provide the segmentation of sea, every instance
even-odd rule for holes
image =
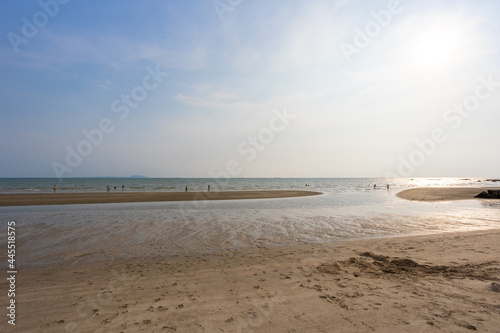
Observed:
[[[267,247],[343,241],[347,240],[500,228],[500,200],[476,200],[433,202],[414,202],[398,198],[396,194],[402,190],[419,187],[500,187],[498,180],[477,178],[401,178],[395,179],[373,178],[246,178],[224,179],[202,178],[66,178],[62,179],[40,178],[0,178],[0,193],[51,193],[55,184],[58,193],[105,192],[108,184],[113,192],[129,192],[170,192],[183,191],[187,185],[190,191],[206,191],[209,184],[212,191],[243,190],[307,190],[321,192],[321,195],[293,198],[179,202],[131,203],[11,207],[0,207],[0,217],[4,229],[0,244],[0,248],[6,247],[7,222],[14,221],[16,226],[17,260],[21,265],[40,265],[54,263],[155,256],[172,256],[214,252],[255,247]]]

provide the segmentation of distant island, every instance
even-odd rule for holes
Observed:
[[[105,179],[112,178],[110,179],[117,178],[134,178],[145,179],[150,177],[139,175],[131,175],[133,176],[125,177],[110,176],[100,177],[81,177],[84,178],[97,178],[97,179],[101,178]]]

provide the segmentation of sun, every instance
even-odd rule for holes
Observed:
[[[417,63],[424,67],[431,67],[444,66],[448,65],[456,59],[457,54],[459,47],[459,40],[457,34],[451,31],[433,29],[425,32],[418,38],[414,53],[416,58]]]

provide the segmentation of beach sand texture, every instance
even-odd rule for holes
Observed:
[[[16,331],[23,332],[278,332],[473,332],[497,332],[500,325],[500,261],[500,229],[487,231],[349,241],[336,243],[252,249],[176,257],[150,257],[120,261],[78,262],[71,264],[24,268],[18,275],[17,297],[18,311]],[[7,291],[5,279],[0,286]],[[5,305],[6,293],[1,296]]]
[[[346,241],[330,243],[267,247],[259,245],[252,248],[182,255],[152,255],[139,258],[94,260],[85,254],[75,256],[73,261],[57,264],[20,267],[17,275],[16,296],[17,312],[16,331],[31,332],[298,332],[497,332],[500,325],[500,228],[478,231]],[[478,189],[438,191],[415,189],[400,196],[415,200],[430,200],[471,199]],[[4,279],[0,284],[0,288],[8,291],[8,282]],[[8,331],[5,319],[0,325],[0,331]],[[7,293],[3,293],[0,302],[8,304]]]
[[[440,201],[463,200],[474,199],[474,197],[483,191],[492,190],[500,190],[500,188],[495,188],[491,187],[487,188],[436,188],[417,188],[405,190],[397,194],[397,196],[403,199],[411,200],[416,201],[426,201],[430,202],[435,201]]]
[[[323,193],[310,191],[288,190],[274,190],[272,191],[231,191],[209,192],[122,192],[116,193],[112,192],[108,193],[26,193],[0,194],[0,206],[17,206],[40,205],[90,204],[101,203],[153,202],[170,201],[216,200],[257,199],[282,198],[318,195]]]

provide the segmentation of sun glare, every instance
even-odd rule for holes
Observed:
[[[424,67],[433,67],[447,65],[454,61],[458,48],[459,40],[456,34],[452,32],[442,31],[428,31],[422,35],[417,43],[415,53],[417,62]]]

